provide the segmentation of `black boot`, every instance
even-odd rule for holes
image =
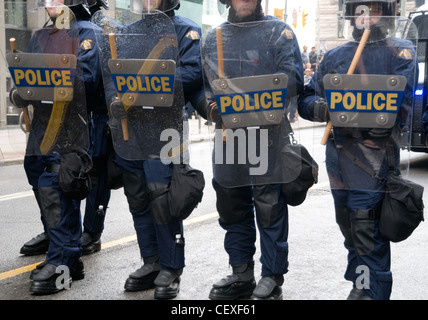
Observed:
[[[161,270],[154,282],[156,286],[154,294],[155,299],[171,299],[175,298],[178,294],[180,289],[180,283],[181,279],[180,277],[182,273],[183,269],[174,270],[170,269],[166,270]]]
[[[85,255],[91,254],[93,253],[101,250],[101,243],[100,236],[101,238],[101,233],[97,233],[95,234],[87,232],[83,232],[82,235],[81,239],[83,251],[82,254]]]
[[[365,294],[363,289],[359,289],[355,287],[350,291],[350,292],[347,298],[347,300],[372,300],[371,297],[370,297],[366,295]]]
[[[281,287],[284,281],[283,275],[275,275],[271,276],[262,277],[253,292],[252,299],[257,300],[282,300],[283,296]]]
[[[20,253],[28,256],[45,254],[47,252],[49,244],[49,237],[47,232],[43,232],[30,240],[23,245],[20,250]]]
[[[248,264],[232,266],[233,274],[229,275],[213,285],[209,295],[209,299],[216,300],[223,300],[244,299],[249,298],[252,294],[256,286],[254,275],[254,261],[253,263]]]
[[[155,286],[154,282],[159,273],[160,266],[159,261],[159,257],[157,254],[156,256],[145,258],[143,258],[144,262],[143,266],[135,271],[136,272],[131,273],[126,281],[124,288],[127,291],[135,292],[149,289]]]
[[[72,280],[80,280],[84,279],[85,275],[84,265],[82,260],[80,257],[76,262],[75,268],[71,276],[72,276]],[[37,265],[35,269],[31,271],[30,276],[30,280],[34,280],[34,277],[49,263],[46,260],[41,263]]]
[[[64,289],[70,288],[72,280],[71,276],[67,277],[63,279],[57,279],[65,276],[57,272],[57,266],[47,263],[33,278],[30,288],[30,292],[34,294],[40,294],[40,295],[56,293]]]

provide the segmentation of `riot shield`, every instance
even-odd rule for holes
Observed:
[[[172,21],[166,14],[153,7],[146,7],[147,1],[131,1],[130,10],[123,14],[124,19],[119,22],[124,26],[113,33],[105,30],[97,36],[103,63],[103,76],[106,93],[107,104],[110,109],[110,124],[115,150],[120,157],[129,160],[141,160],[159,158],[165,163],[187,161],[188,130],[183,121],[183,114],[184,98],[178,61],[179,53],[175,29]]]
[[[294,161],[292,165],[289,154],[291,127],[285,112],[289,102],[303,87],[303,69],[297,42],[291,28],[281,21],[266,17],[259,21],[243,23],[234,23],[226,22],[209,32],[202,47],[202,59],[206,91],[212,95],[211,100],[216,103],[221,119],[216,125],[213,149],[213,171],[216,182],[225,187],[232,187],[273,183],[285,183],[295,180],[301,172],[302,161]],[[294,159],[301,157],[299,153]]]
[[[383,190],[385,179],[389,172],[407,172],[409,163],[409,153],[407,148],[410,144],[408,132],[412,130],[413,107],[417,69],[416,51],[417,41],[417,30],[409,20],[397,17],[358,16],[342,17],[337,22],[339,37],[331,37],[330,33],[317,44],[323,54],[316,71],[306,89],[305,97],[299,108],[308,108],[315,103],[326,103],[328,108],[328,117],[329,121],[322,138],[317,137],[319,143],[327,145],[327,168],[331,189],[370,190]]]
[[[69,146],[77,146],[87,149],[89,145],[89,141],[87,125],[88,120],[86,105],[85,85],[83,81],[83,73],[79,60],[79,27],[73,13],[67,6],[51,1],[18,2],[14,1],[4,1],[6,21],[17,21],[16,14],[26,18],[22,23],[28,29],[23,32],[10,32],[18,37],[10,37],[7,41],[6,50],[2,50],[1,56],[7,64],[10,78],[10,98],[12,103],[22,108],[27,125],[26,129],[30,132],[26,150],[26,155],[42,155],[54,152],[63,153]],[[47,7],[39,7],[38,4],[47,5]],[[31,109],[31,119],[27,109]],[[57,17],[51,20],[49,15]]]

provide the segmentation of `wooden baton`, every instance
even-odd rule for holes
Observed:
[[[109,36],[109,40],[111,53],[112,59],[117,59],[118,57],[114,33],[111,33],[107,36]],[[126,118],[122,118],[121,121],[122,128],[123,138],[125,141],[129,140],[129,135],[127,119]],[[118,94],[118,96],[120,102],[120,97]]]

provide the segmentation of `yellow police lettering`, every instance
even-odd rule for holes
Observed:
[[[116,79],[118,90],[119,91],[121,91],[123,86],[126,84],[126,80],[125,77],[121,76],[117,76]]]
[[[16,69],[14,71],[14,76],[15,82],[17,86],[22,85],[23,79],[27,85],[32,86],[36,85],[39,86],[48,86],[52,85],[59,86],[72,86],[71,70],[65,69],[58,70],[56,69],[52,70],[44,69],[30,69],[26,70]]]
[[[342,95],[338,92],[332,92],[331,97],[331,109],[335,109],[335,105],[341,102],[342,100]]]
[[[257,111],[257,110],[264,109],[282,108],[284,106],[283,101],[283,91],[274,91],[272,92],[255,92],[243,94],[236,94],[232,96],[220,96],[219,99],[220,105],[220,109],[222,113],[230,113],[226,111],[230,106],[233,110],[233,113]]]
[[[378,93],[374,96],[373,101],[373,105],[376,110],[380,111],[385,108],[385,103],[383,103],[384,100],[385,102],[385,97],[382,93]],[[381,102],[379,102],[380,100]]]
[[[377,111],[398,111],[398,94],[395,92],[390,92],[386,93],[380,92],[375,93],[373,92],[348,92],[344,93],[338,92],[330,92],[330,109],[333,110],[340,106],[344,109],[348,111],[369,111],[373,109]]]
[[[343,105],[345,109],[349,110],[353,109],[356,104],[356,100],[354,94],[350,92],[348,92],[344,95],[343,100]]]
[[[232,105],[233,109],[237,112],[241,112],[244,108],[245,107],[245,103],[243,97],[239,95],[235,95],[232,100]]]
[[[398,94],[394,93],[390,94],[387,95],[386,105],[387,103],[386,109],[390,111],[397,111],[397,103],[396,99],[398,98]]]
[[[226,108],[230,106],[232,101],[230,97],[226,96],[221,96],[220,98],[220,102],[221,112],[224,113],[226,112]]]

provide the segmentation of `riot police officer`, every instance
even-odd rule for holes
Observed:
[[[89,147],[87,124],[87,105],[95,105],[93,97],[97,96],[97,90],[102,90],[101,72],[95,38],[94,25],[89,22],[90,16],[85,0],[59,0],[55,1],[38,1],[37,6],[46,9],[52,22],[50,26],[36,31],[27,48],[27,52],[31,53],[71,55],[77,57],[75,71],[69,73],[77,75],[73,78],[73,95],[63,103],[56,94],[52,103],[44,99],[33,101],[34,111],[24,165],[30,183],[37,194],[46,231],[49,236],[49,244],[46,259],[31,275],[32,280],[30,291],[35,294],[46,294],[55,293],[70,286],[72,279],[82,279],[84,275],[83,263],[80,258],[82,254],[81,241],[80,197],[65,192],[60,185],[59,172],[66,168],[63,155],[71,150],[79,150],[79,155],[87,155],[83,157],[78,156],[73,162],[85,159],[88,170],[92,165],[87,151]],[[11,99],[17,106],[24,107],[29,103],[14,89],[11,93]],[[64,55],[63,62],[71,61]],[[63,90],[62,95],[70,91]]]
[[[288,272],[288,210],[285,197],[281,190],[282,179],[276,181],[275,168],[281,167],[278,155],[274,150],[280,150],[287,142],[287,118],[282,108],[280,114],[268,113],[267,119],[279,119],[277,123],[271,125],[261,122],[252,124],[259,127],[255,140],[261,139],[262,132],[268,132],[267,152],[257,151],[268,157],[267,168],[264,183],[255,183],[256,178],[251,176],[246,165],[240,164],[236,157],[232,164],[216,163],[217,154],[221,148],[226,152],[229,139],[238,132],[245,132],[249,138],[253,129],[245,127],[231,128],[226,125],[226,133],[223,143],[220,135],[215,137],[213,186],[216,192],[220,226],[226,231],[224,245],[233,273],[214,284],[209,294],[209,299],[235,299],[251,297],[255,299],[282,299],[282,285],[284,281],[284,274]],[[297,39],[289,26],[278,19],[264,14],[261,5],[261,0],[219,0],[229,8],[228,20],[207,35],[202,53],[205,75],[211,85],[206,91],[211,102],[207,109],[208,120],[216,122],[216,130],[222,130],[223,117],[220,113],[219,100],[212,98],[213,83],[219,79],[245,78],[243,88],[254,76],[278,74],[287,74],[288,80],[287,103],[290,98],[299,94],[303,88],[303,72],[301,56]],[[254,273],[254,260],[256,233],[255,219],[260,233],[261,253],[261,278],[256,285]],[[248,112],[248,116],[237,112],[230,124],[254,117],[257,113]],[[234,145],[234,156],[240,154],[238,145]],[[273,77],[269,82],[280,83],[279,78]],[[267,93],[258,93],[257,84],[250,92],[256,91],[259,96]],[[252,102],[248,109],[254,110],[257,102]],[[249,141],[243,150],[249,150]],[[233,85],[220,85],[232,89]],[[221,39],[219,34],[217,30],[221,30]],[[219,66],[224,65],[224,70]]]
[[[358,79],[370,79],[370,74],[404,76],[407,81],[402,102],[395,122],[388,128],[367,124],[362,113],[355,113],[354,122],[348,126],[333,124],[333,130],[328,139],[326,149],[326,165],[335,207],[336,221],[345,239],[344,244],[348,252],[348,262],[344,278],[354,284],[348,299],[362,300],[375,299],[389,299],[391,293],[392,283],[390,242],[379,233],[379,212],[384,193],[384,186],[381,181],[387,174],[389,169],[399,175],[399,146],[397,139],[401,128],[409,127],[415,74],[417,67],[414,48],[409,40],[389,38],[390,31],[394,29],[399,1],[393,0],[366,1],[362,0],[344,0],[344,15],[353,27],[352,34],[354,40],[337,47],[326,53],[319,67],[299,99],[299,113],[305,119],[322,122],[329,119],[349,119],[345,111],[340,118],[329,107],[326,101],[328,80],[324,77],[346,74],[351,69],[352,61],[363,35],[368,35],[367,41],[353,73]],[[372,176],[366,172],[366,166],[376,173]],[[354,80],[354,86],[361,85],[359,81]],[[377,114],[373,114],[368,120],[375,119]],[[353,89],[351,85],[346,90]]]
[[[175,129],[179,132],[182,125],[183,107],[187,101],[193,100],[196,105],[201,96],[202,75],[200,59],[200,28],[191,20],[174,15],[180,4],[178,0],[162,0],[156,1],[130,0],[131,12],[142,15],[142,19],[126,25],[117,37],[117,47],[118,57],[142,60],[151,55],[155,60],[165,56],[172,60],[177,59],[172,103],[171,107],[152,106],[148,103],[132,105],[125,114],[129,130],[129,139],[125,142],[121,130],[116,129],[124,123],[118,121],[123,113],[124,105],[116,98],[117,92],[113,90],[107,96],[107,101],[111,102],[110,107],[111,116],[110,120],[117,162],[123,171],[123,185],[133,219],[143,265],[129,276],[124,285],[126,291],[139,291],[155,287],[154,295],[155,299],[170,299],[176,297],[179,291],[182,272],[184,267],[184,241],[182,221],[171,216],[168,200],[168,189],[172,174],[173,167],[172,163],[164,163],[159,153],[160,134],[166,129]],[[127,34],[132,35],[132,40],[128,40]],[[137,39],[141,34],[141,42]]]

